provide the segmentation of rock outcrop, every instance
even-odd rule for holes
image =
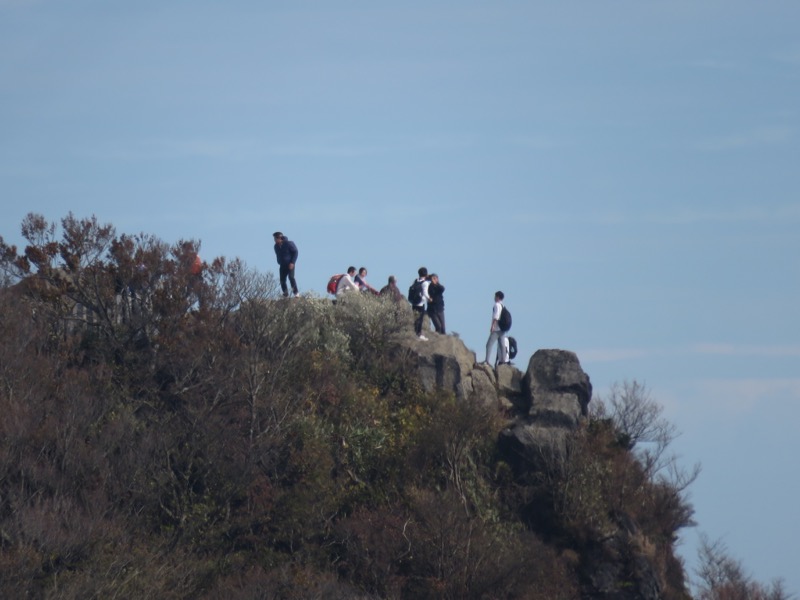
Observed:
[[[524,429],[531,426],[571,430],[587,415],[592,388],[588,375],[583,371],[575,353],[563,350],[539,350],[531,358],[524,373],[512,365],[500,365],[495,369],[488,365],[476,362],[476,356],[457,336],[429,334],[427,342],[412,336],[403,339],[401,346],[410,352],[416,362],[417,375],[424,390],[440,389],[451,392],[459,399],[467,399],[495,406],[510,418],[509,429],[524,438]]]
[[[510,464],[518,471],[537,466],[542,459],[554,455],[563,455],[566,451],[568,437],[588,413],[588,405],[591,398],[592,388],[588,375],[583,371],[576,355],[572,352],[561,350],[538,350],[530,359],[527,370],[522,380],[523,409],[514,415],[513,422],[501,432],[498,442],[500,449]]]
[[[451,392],[458,398],[471,400],[494,406],[509,419],[498,437],[498,446],[505,459],[519,476],[566,460],[570,437],[588,415],[588,407],[592,394],[592,387],[589,377],[583,370],[575,353],[563,350],[549,349],[538,350],[530,359],[525,373],[510,365],[500,365],[496,369],[484,364],[476,364],[475,356],[458,337],[430,334],[427,342],[410,336],[402,342],[403,349],[416,365],[419,380],[426,391],[441,389]],[[613,520],[619,525],[583,548],[580,572],[587,594],[600,598],[656,600],[661,597],[660,578],[652,561],[644,554],[635,550],[639,535],[636,525],[623,513]]]

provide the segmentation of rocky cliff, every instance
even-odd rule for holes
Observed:
[[[429,340],[424,342],[411,337],[405,338],[401,346],[415,357],[419,380],[426,391],[441,389],[452,392],[460,399],[467,399],[495,406],[508,417],[509,422],[501,437],[505,446],[525,454],[525,448],[560,433],[574,430],[587,415],[593,389],[589,377],[583,370],[575,353],[566,350],[550,349],[538,350],[529,360],[524,372],[512,365],[500,365],[496,368],[476,361],[476,355],[457,337],[431,334]]]
[[[443,390],[451,392],[458,398],[494,406],[505,418],[505,425],[498,437],[498,450],[520,480],[548,467],[543,463],[563,462],[568,454],[570,440],[578,429],[588,421],[588,407],[592,397],[592,385],[574,352],[557,349],[543,349],[536,351],[522,371],[512,365],[501,365],[496,368],[476,361],[476,356],[458,337],[430,334],[429,341],[420,341],[413,337],[405,338],[400,345],[415,362],[419,380],[426,391]],[[664,573],[646,550],[647,543],[636,523],[623,512],[614,512],[608,519],[609,525],[600,537],[583,541],[578,561],[585,594],[599,598],[658,600],[664,596]]]

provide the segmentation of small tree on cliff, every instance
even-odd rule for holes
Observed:
[[[776,579],[767,585],[754,581],[751,576],[747,574],[741,562],[731,557],[724,543],[720,540],[711,542],[706,536],[702,536],[700,547],[698,551],[699,565],[696,571],[700,581],[697,586],[697,600],[789,600],[795,596],[786,592],[782,580]]]
[[[679,492],[683,492],[696,480],[701,470],[700,464],[696,464],[689,470],[681,468],[677,463],[677,455],[666,453],[672,443],[680,434],[676,426],[663,416],[663,406],[655,401],[646,385],[635,380],[626,382],[612,384],[606,399],[597,396],[591,404],[591,419],[600,421],[608,420],[614,428],[619,445],[634,452],[648,478],[652,478],[668,484]]]

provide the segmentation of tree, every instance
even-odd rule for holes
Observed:
[[[591,404],[591,418],[598,421],[609,420],[616,432],[618,443],[623,447],[634,452],[642,465],[648,477],[657,478],[668,483],[679,492],[683,492],[696,480],[701,470],[700,464],[696,464],[689,470],[682,469],[677,463],[677,456],[666,452],[679,434],[677,427],[663,417],[663,407],[653,399],[648,388],[635,380],[625,381],[621,384],[617,383],[612,384],[607,398],[596,397]]]
[[[794,596],[785,591],[782,580],[777,579],[766,585],[753,580],[751,576],[747,574],[741,562],[731,557],[726,546],[722,540],[711,541],[703,534],[698,552],[699,564],[696,571],[700,581],[697,586],[698,600],[789,600]]]

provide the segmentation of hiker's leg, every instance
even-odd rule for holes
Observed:
[[[444,318],[444,314],[443,310],[435,310],[432,314],[432,318],[436,331],[441,334],[446,335]]]
[[[282,290],[283,296],[288,296],[287,278],[289,269],[288,270],[288,266],[280,265],[279,273],[280,285]]]
[[[486,344],[486,349],[485,362],[491,364],[490,361],[491,352],[495,342],[498,338],[499,332],[495,331],[491,332]]]
[[[502,332],[500,332],[498,343],[499,362],[504,363],[508,362],[508,337]]]
[[[417,336],[421,335],[422,331],[423,322],[424,316],[424,308],[415,306],[411,308],[413,308],[415,314],[414,329]]]

